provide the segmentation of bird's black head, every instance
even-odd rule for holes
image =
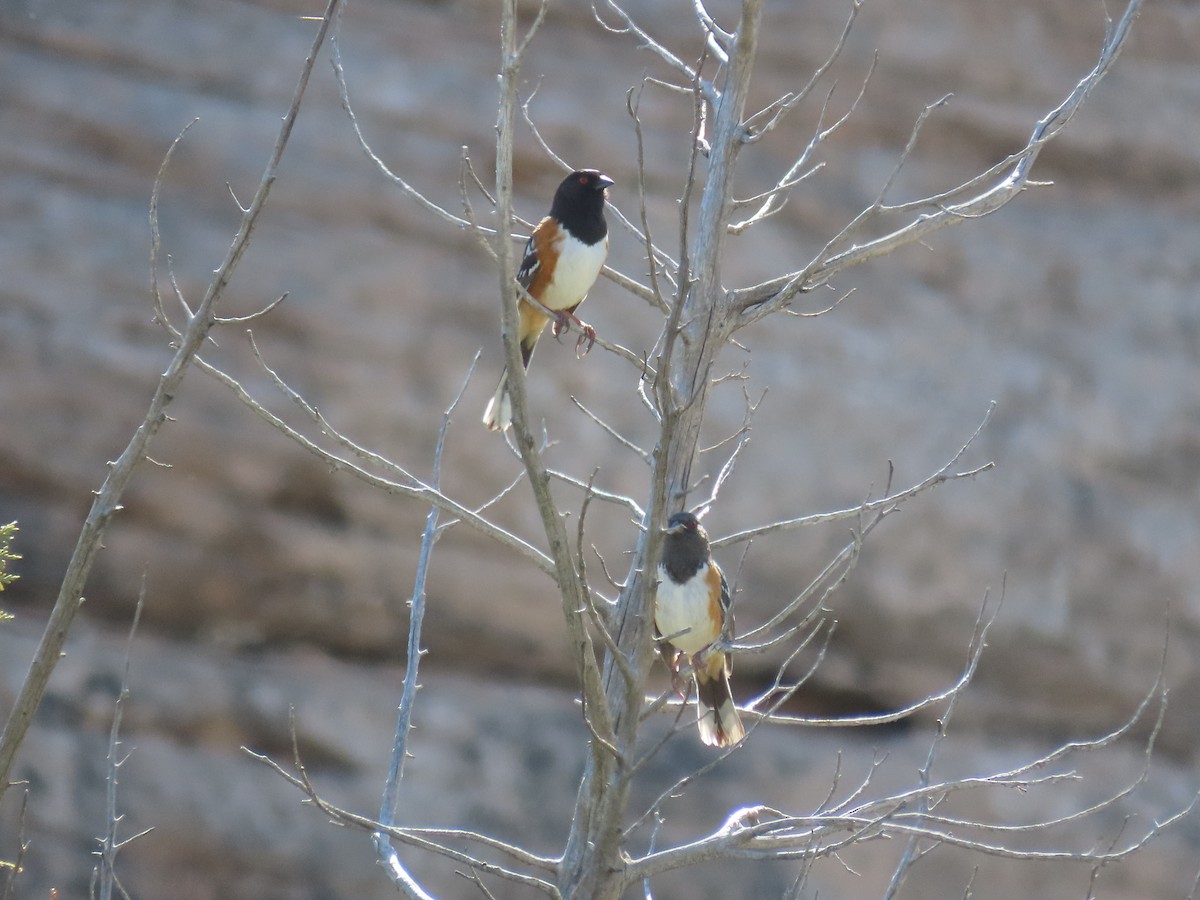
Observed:
[[[550,213],[555,218],[578,238],[589,244],[593,244],[607,235],[607,228],[603,214],[607,187],[614,183],[612,179],[595,169],[585,169],[573,172],[561,182],[555,194]]]
[[[561,182],[557,190],[556,198],[561,197],[570,197],[579,198],[598,193],[603,197],[605,189],[614,184],[614,180],[595,169],[584,169],[572,172]]]
[[[697,517],[691,513],[684,511],[673,514],[670,518],[666,530],[668,534],[680,535],[690,532],[704,532]]]
[[[662,555],[662,562],[672,580],[680,584],[690,578],[709,558],[709,546],[707,533],[695,515],[688,512],[680,512],[671,516],[666,527]]]

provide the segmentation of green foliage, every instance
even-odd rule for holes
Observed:
[[[21,559],[21,555],[12,553],[10,549],[11,543],[19,529],[15,521],[4,525],[0,525],[0,591],[20,577],[7,571],[9,562]],[[0,609],[0,621],[12,617]]]

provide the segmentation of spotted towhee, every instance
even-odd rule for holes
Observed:
[[[605,261],[608,248],[608,234],[604,211],[606,188],[615,182],[595,169],[574,171],[562,181],[555,194],[549,214],[539,222],[526,244],[517,279],[522,288],[545,309],[554,313],[554,330],[557,335],[572,322],[584,332],[583,340],[594,342],[595,332],[572,315],[594,283]],[[523,365],[527,369],[537,341],[552,317],[519,297],[519,339]],[[511,423],[511,400],[507,390],[507,373],[506,369],[482,418],[488,429],[504,431]]]
[[[710,746],[727,747],[742,739],[745,734],[730,689],[731,662],[728,655],[717,643],[733,638],[733,622],[729,590],[721,570],[712,558],[707,533],[693,514],[680,511],[670,518],[657,571],[658,576],[655,621],[662,650],[678,687],[680,664],[688,661],[697,687],[698,704],[697,711],[701,741]]]

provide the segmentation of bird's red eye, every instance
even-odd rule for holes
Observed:
[[[581,185],[586,185],[588,182],[588,178],[585,174],[585,176],[580,176],[578,180]]]

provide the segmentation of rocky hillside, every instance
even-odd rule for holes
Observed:
[[[1194,2],[1150,3],[1110,78],[1039,162],[1040,186],[1001,211],[840,277],[829,292],[799,298],[802,313],[848,298],[822,317],[769,319],[742,333],[720,362],[739,376],[714,392],[707,444],[742,424],[744,393],[760,403],[749,444],[706,522],[715,535],[855,503],[920,480],[946,463],[996,404],[963,465],[996,469],[919,496],[872,534],[850,579],[828,602],[839,624],[796,709],[838,715],[901,707],[957,679],[984,596],[1004,600],[976,681],[958,709],[943,759],[953,772],[995,771],[1123,723],[1155,681],[1168,628],[1170,704],[1155,751],[1156,779],[1077,842],[1108,841],[1126,814],[1161,816],[1194,793],[1200,681],[1200,264],[1200,10]],[[330,798],[370,814],[377,805],[402,674],[406,612],[424,509],[328,471],[196,371],[130,492],[89,584],[85,612],[17,769],[32,787],[22,833],[32,841],[16,896],[86,896],[94,838],[104,830],[104,748],[132,610],[144,577],[147,610],[132,656],[121,801],[129,832],[155,827],[121,857],[124,880],[139,899],[393,897],[363,837],[333,828],[238,747],[288,754],[288,709],[297,709],[301,742]],[[297,2],[18,0],[0,7],[0,518],[20,521],[21,580],[1,598],[18,619],[0,626],[0,711],[19,685],[92,492],[140,419],[169,349],[152,317],[147,212],[152,182],[170,141],[195,118],[170,168],[161,200],[162,246],[183,296],[196,299],[233,238],[239,199],[253,193],[312,35],[315,6]],[[225,315],[245,315],[287,292],[283,306],[252,326],[264,358],[347,435],[417,473],[428,472],[439,417],[483,349],[450,436],[443,481],[466,505],[482,504],[514,480],[520,463],[476,423],[498,371],[496,274],[474,240],[417,207],[361,152],[326,61],[319,64],[266,217],[232,286]],[[723,277],[733,288],[802,264],[882,189],[924,105],[954,94],[930,119],[888,199],[899,202],[950,188],[1013,152],[1093,64],[1105,29],[1100,5],[1080,0],[969,4],[866,3],[831,76],[776,134],[745,151],[737,193],[763,191],[810,138],[831,85],[830,115],[846,111],[878,50],[878,68],[852,118],[822,148],[823,167],[772,221],[728,243]],[[553,585],[524,561],[462,528],[447,532],[434,557],[416,757],[407,773],[414,821],[497,830],[554,853],[573,799],[582,736]],[[487,182],[495,116],[496,13],[486,0],[356,0],[347,9],[340,49],[364,136],[389,168],[455,211],[463,146]],[[659,67],[630,39],[603,32],[584,2],[555,3],[524,70],[539,131],[565,159],[611,173],[616,206],[636,219],[636,141],[625,93]],[[885,783],[906,784],[926,755],[931,721],[896,730],[776,730],[710,777],[712,784],[674,809],[677,838],[747,802],[820,804],[840,749],[848,772],[886,751]],[[628,364],[599,350],[577,363],[569,346],[544,341],[530,383],[535,413],[548,423],[552,464],[642,501],[646,469],[574,407],[572,395],[637,442],[654,440]],[[799,592],[850,537],[845,523],[792,531],[719,554],[738,584],[738,625],[750,627]],[[769,3],[755,101],[801,86],[838,41],[849,3]],[[691,113],[676,95],[648,85],[642,97],[649,216],[664,247],[674,248]],[[1200,832],[1190,821],[1099,881],[1110,897],[1183,897],[1195,879]],[[982,796],[969,811],[981,816],[1059,815],[1138,769],[1149,722],[1095,760],[1091,781],[1024,800]],[[974,897],[1082,896],[1088,868],[986,861]],[[604,337],[647,351],[661,327],[654,309],[603,281],[581,312]],[[658,897],[778,895],[795,871],[755,866],[663,880]],[[279,412],[302,421],[254,361],[242,326],[228,326],[206,354]],[[525,129],[517,150],[518,212],[539,217],[560,174]],[[822,897],[878,896],[892,858],[882,853],[813,873]],[[907,896],[960,896],[980,858],[943,853],[914,870]],[[693,56],[689,4],[642,1],[628,7],[678,52]],[[625,511],[593,505],[591,537],[617,576],[634,531]],[[494,509],[498,520],[538,544],[533,505],[519,486]],[[783,652],[738,660],[738,690],[749,696],[769,683]],[[642,247],[626,230],[613,230],[612,264],[642,278]],[[10,794],[0,812],[0,860],[14,856],[20,816]],[[656,779],[695,765],[702,749],[682,740]],[[429,868],[442,897],[478,895],[461,878]],[[725,457],[705,454],[695,474],[714,477]]]

